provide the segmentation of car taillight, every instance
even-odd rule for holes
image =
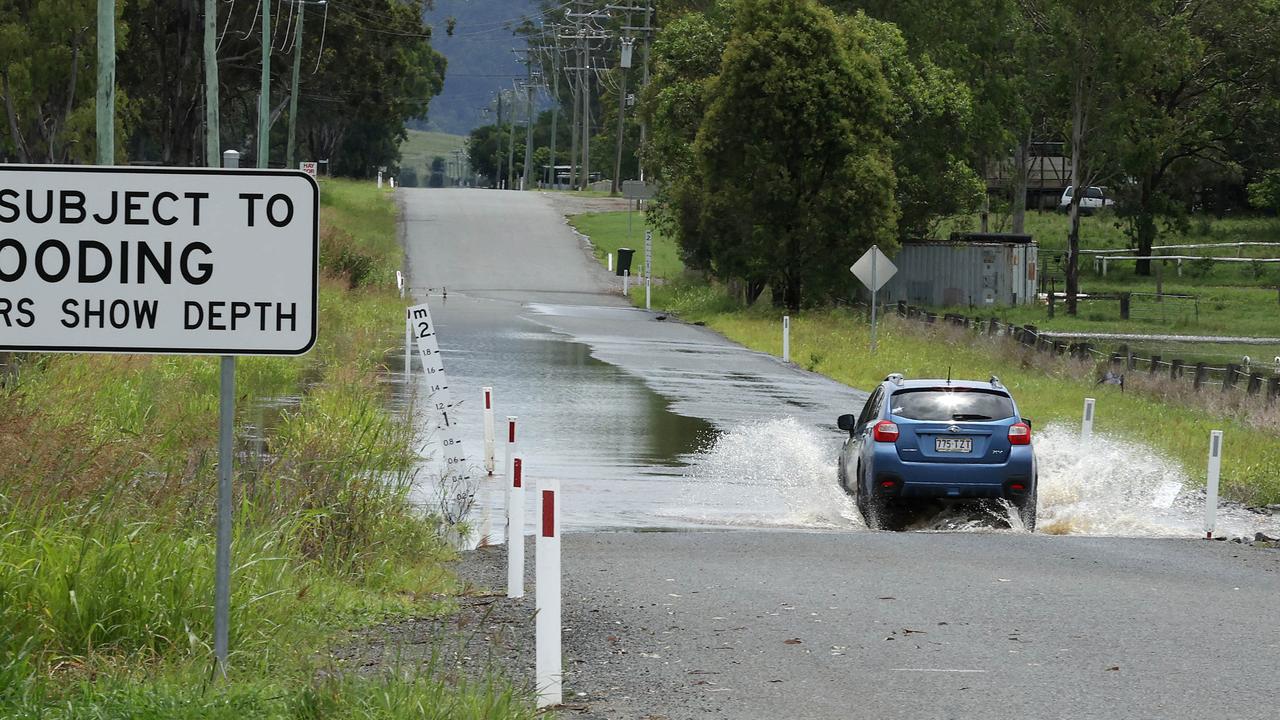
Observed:
[[[1026,423],[1018,422],[1009,427],[1008,438],[1011,445],[1029,445],[1031,442],[1031,429]]]
[[[878,442],[896,442],[899,437],[899,427],[894,423],[887,420],[882,420],[873,427],[873,439]]]

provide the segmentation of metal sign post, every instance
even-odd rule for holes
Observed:
[[[897,273],[897,268],[879,249],[877,245],[872,245],[849,270],[867,287],[871,290],[872,297],[871,308],[871,325],[870,338],[871,352],[875,354],[877,347],[877,292]]]

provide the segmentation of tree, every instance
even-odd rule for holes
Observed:
[[[61,2],[31,2],[27,0],[0,0],[0,105],[3,111],[3,130],[0,134],[0,158],[33,163],[92,162],[96,154],[95,127],[96,49],[96,0],[68,0]],[[130,113],[128,97],[121,93],[117,98],[118,117],[117,138],[126,134]],[[128,27],[117,23],[117,43],[120,48],[128,44]]]
[[[1117,138],[1123,118],[1121,107],[1129,95],[1134,70],[1147,58],[1148,26],[1144,21],[1144,6],[1156,0],[1022,0],[1025,17],[1035,33],[1040,53],[1038,64],[1046,73],[1044,88],[1069,110],[1062,122],[1068,130],[1071,153],[1071,186],[1075,188],[1069,208],[1069,226],[1066,271],[1067,313],[1076,315],[1079,289],[1079,202],[1087,188],[1114,172]]]
[[[1125,176],[1133,180],[1119,207],[1129,222],[1127,230],[1139,256],[1150,257],[1157,234],[1157,218],[1181,215],[1188,199],[1175,197],[1172,186],[1181,174],[1203,178],[1213,166],[1239,170],[1232,158],[1232,147],[1242,141],[1254,144],[1259,138],[1249,136],[1255,114],[1270,112],[1280,81],[1280,56],[1274,42],[1280,31],[1280,7],[1268,0],[1240,0],[1228,3],[1193,0],[1186,2],[1152,5],[1144,19],[1149,27],[1143,61],[1132,68],[1134,91],[1127,94],[1119,160]],[[1150,275],[1150,259],[1137,262],[1138,275]]]
[[[876,61],[868,51],[869,40],[858,28],[839,26],[832,12],[810,0],[740,0],[718,75],[708,87],[709,104],[693,149],[703,188],[699,229],[706,238],[713,268],[719,276],[739,278],[758,288],[770,282],[780,303],[794,311],[803,303],[842,294],[851,287],[846,263],[875,242],[892,250],[897,215],[889,129],[892,95]]]

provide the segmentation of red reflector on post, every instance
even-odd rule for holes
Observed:
[[[555,492],[547,489],[542,492],[542,537],[555,537]]]
[[[522,460],[516,457],[513,461],[514,470],[513,475],[513,488],[522,488]]]
[[[491,392],[485,392],[485,409],[488,410],[492,409],[491,400]]]
[[[509,438],[507,442],[512,443],[516,442],[516,422],[513,420],[509,422]]]

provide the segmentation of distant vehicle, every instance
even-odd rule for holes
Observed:
[[[872,530],[893,527],[917,505],[930,501],[1005,500],[1015,508],[1024,527],[1033,532],[1036,523],[1038,474],[1030,421],[1021,416],[1010,392],[993,376],[989,382],[939,380],[905,380],[901,374],[890,374],[873,393],[859,415],[840,415],[837,426],[849,433],[839,458],[839,480],[844,489],[856,497],[857,506]]]
[[[1079,201],[1080,214],[1089,215],[1101,209],[1113,207],[1115,203],[1113,199],[1107,196],[1104,188],[1095,186],[1087,187],[1085,195]],[[1059,202],[1058,209],[1063,212],[1068,212],[1073,197],[1074,187],[1068,186],[1064,191]]]

